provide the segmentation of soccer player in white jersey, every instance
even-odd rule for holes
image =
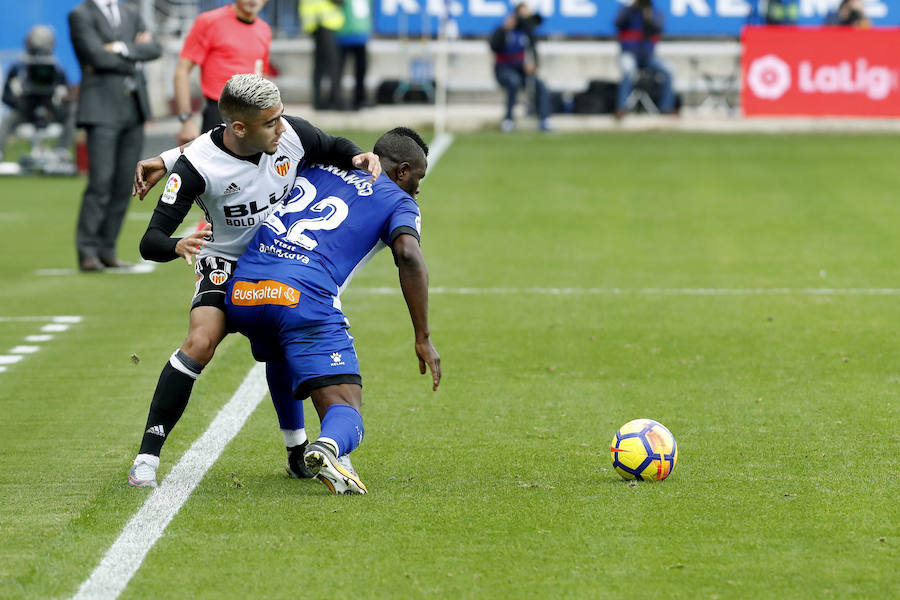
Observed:
[[[228,80],[219,99],[219,109],[226,123],[197,138],[181,153],[177,148],[139,164],[134,190],[142,196],[167,170],[171,172],[139,248],[144,259],[165,262],[182,256],[190,265],[196,257],[197,284],[191,307],[187,338],[164,366],[153,396],[140,449],[129,472],[128,484],[138,487],[157,487],[156,477],[162,445],[186,408],[193,384],[225,335],[225,285],[237,260],[260,225],[291,189],[300,160],[323,162],[342,168],[364,167],[375,178],[382,172],[377,156],[363,152],[349,139],[329,136],[302,119],[284,116],[279,90],[273,82],[253,74],[239,74]],[[303,451],[308,443],[303,423],[302,406],[292,398],[273,397],[288,454],[287,472],[294,477],[312,477],[303,464]],[[195,202],[205,212],[207,224],[203,229],[181,238],[171,237]],[[266,369],[269,382],[285,377],[276,365]]]
[[[321,421],[321,434],[305,451],[305,464],[333,493],[360,494],[368,492],[349,460],[349,454],[361,443],[364,432],[361,414],[362,390],[360,370],[347,319],[341,310],[340,294],[355,273],[381,248],[390,246],[397,264],[401,289],[411,318],[420,373],[431,370],[433,390],[437,390],[441,376],[440,358],[431,341],[428,323],[428,273],[419,244],[421,221],[416,198],[426,170],[428,148],[417,133],[407,128],[397,128],[384,134],[374,145],[385,173],[372,184],[364,173],[304,161],[290,195],[259,228],[228,282],[226,306],[229,330],[237,330],[249,338],[254,357],[287,373],[287,378],[268,381],[273,398],[292,394],[299,402],[310,396]]]

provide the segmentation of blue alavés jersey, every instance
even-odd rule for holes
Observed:
[[[340,295],[356,271],[364,266],[378,250],[390,244],[397,235],[408,233],[418,238],[421,226],[419,209],[415,201],[383,173],[374,184],[369,182],[371,175],[363,171],[345,171],[336,167],[314,164],[301,167],[289,194],[264,222],[240,259],[234,277],[255,280],[275,280],[292,286],[340,309]]]

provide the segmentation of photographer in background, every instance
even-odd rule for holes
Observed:
[[[500,126],[504,132],[512,131],[515,126],[513,113],[519,89],[524,88],[532,91],[539,119],[539,127],[543,132],[551,129],[549,122],[550,108],[550,97],[544,84],[537,76],[537,68],[538,62],[534,29],[542,23],[542,17],[534,13],[528,4],[523,2],[516,5],[514,12],[506,16],[503,22],[493,33],[490,39],[490,46],[495,54],[495,75],[498,82],[506,91],[507,97],[505,117]]]
[[[842,0],[837,8],[831,11],[826,15],[824,24],[830,26],[871,27],[871,22],[866,15],[863,0]]]
[[[54,56],[55,39],[52,29],[43,25],[35,25],[28,33],[25,42],[26,53],[22,60],[12,64],[3,88],[2,101],[11,109],[0,123],[0,160],[2,160],[8,137],[20,124],[29,123],[39,130],[44,129],[53,122],[62,125],[62,132],[57,141],[55,152],[60,161],[69,162],[74,130],[74,115],[65,73]]]
[[[673,88],[673,69],[667,62],[655,55],[655,45],[659,41],[663,28],[663,14],[653,6],[652,0],[635,0],[631,5],[622,7],[615,20],[621,50],[618,61],[622,76],[618,91],[616,118],[621,119],[625,113],[628,99],[642,70],[649,70],[654,74],[661,87],[661,92],[657,104],[660,111],[664,113],[673,113],[675,108],[675,98]]]

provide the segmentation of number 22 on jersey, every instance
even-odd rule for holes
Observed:
[[[263,224],[289,242],[311,251],[318,245],[317,241],[305,234],[306,231],[323,230],[334,230],[345,220],[349,213],[349,207],[340,197],[332,196],[316,201],[317,189],[309,180],[303,177],[298,177],[295,182],[295,186],[284,203],[273,212]],[[295,219],[293,215],[307,211],[313,215],[305,218]]]

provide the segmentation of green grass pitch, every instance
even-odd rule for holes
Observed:
[[[156,543],[120,598],[628,598],[900,598],[900,430],[898,426],[900,290],[896,137],[836,135],[721,135],[643,133],[539,136],[460,135],[422,185],[423,247],[431,274],[431,327],[445,377],[437,394],[417,369],[410,324],[389,253],[380,254],[355,280],[343,297],[363,367],[366,438],[353,460],[371,494],[363,497],[334,497],[318,482],[288,480],[283,473],[284,452],[271,404],[264,399]],[[73,314],[84,318],[0,374],[0,598],[63,598],[73,595],[148,495],[125,484],[159,370],[185,334],[194,275],[183,262],[162,265],[147,275],[38,274],[41,270],[75,267],[73,232],[84,179],[0,178],[0,273],[0,354],[6,354],[47,323],[23,318]],[[245,339],[231,335],[196,385],[192,401],[164,449],[161,480],[238,387],[253,363]],[[641,416],[661,421],[679,440],[680,462],[666,482],[628,485],[610,468],[609,442],[619,425]],[[119,243],[122,258],[138,260],[137,245],[156,200],[134,202]],[[307,402],[308,429],[314,436],[319,424]],[[366,148],[375,136],[350,134]]]

